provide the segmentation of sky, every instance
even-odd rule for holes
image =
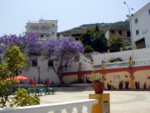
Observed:
[[[26,31],[25,30],[25,26],[28,21],[28,20],[33,21],[39,21],[39,19],[52,20],[58,20],[58,32],[67,30],[83,25],[83,24],[100,23],[104,22],[105,23],[111,23],[121,21],[123,21],[127,19],[126,15],[129,14],[128,9],[125,4],[123,4],[124,1],[127,3],[130,8],[134,8],[135,9],[130,12],[134,13],[144,6],[148,3],[150,2],[150,0],[5,0],[0,0],[0,36],[7,34],[17,34],[17,35],[21,34]]]

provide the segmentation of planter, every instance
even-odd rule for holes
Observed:
[[[95,92],[95,94],[102,94],[104,89],[104,83],[103,82],[99,82],[97,83],[92,83],[92,86]]]

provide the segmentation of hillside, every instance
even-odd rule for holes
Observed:
[[[58,32],[58,35],[60,35],[60,34],[64,36],[68,36],[72,34],[81,34],[87,29],[93,29],[97,24],[99,27],[101,31],[102,29],[105,33],[108,29],[112,28],[113,29],[129,29],[129,25],[128,21],[118,21],[120,22],[110,23],[101,23],[89,24],[85,24],[80,26],[66,31],[60,32]]]

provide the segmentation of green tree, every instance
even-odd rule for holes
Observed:
[[[108,41],[109,45],[109,49],[111,52],[115,52],[120,51],[120,48],[123,48],[124,50],[125,46],[125,41],[124,41],[122,37],[121,39],[121,37],[117,35],[114,35],[110,37]]]
[[[93,42],[92,38],[93,30],[89,29],[88,29],[81,35],[80,39],[84,45],[85,46],[86,45],[90,45],[91,47]]]
[[[8,69],[7,64],[6,63],[2,63],[1,61],[0,66],[0,106],[1,108],[6,107],[6,103],[9,102],[8,96],[11,94],[11,89],[13,84],[17,82],[16,81],[12,79],[13,80],[9,80],[5,79],[8,78],[11,73]]]
[[[11,94],[12,86],[12,85],[16,83],[16,82],[13,78],[14,76],[18,74],[20,68],[23,69],[26,65],[26,59],[25,57],[20,50],[19,47],[15,46],[10,46],[12,47],[9,47],[6,51],[4,55],[5,61],[5,63],[1,62],[0,65],[0,107],[5,107],[7,102],[9,102],[8,96]],[[8,77],[9,79],[9,80],[7,79]]]
[[[84,53],[87,53],[94,52],[94,50],[91,46],[87,45],[84,47]]]
[[[12,102],[11,106],[15,106],[13,105],[19,106],[23,106],[36,105],[40,104],[40,100],[38,96],[34,95],[29,95],[26,89],[22,88],[19,89],[19,90],[15,92],[15,95],[13,99],[12,98]]]
[[[10,95],[11,90],[12,82],[2,79],[0,81],[0,106],[1,108],[5,107],[7,102],[9,102],[8,96]]]
[[[89,31],[89,29],[84,32],[81,36],[80,39],[84,45],[84,46],[88,45],[92,47],[95,51],[102,52],[108,51],[107,50],[108,47],[107,40],[103,31],[99,30],[99,28],[97,25],[94,29],[90,29]]]
[[[16,75],[18,75],[21,70],[26,67],[27,63],[26,58],[23,54],[19,48],[20,47],[14,46],[10,47],[6,50],[6,51],[4,55],[4,57],[6,61],[8,66],[8,70],[10,70],[13,76]]]
[[[93,41],[92,46],[94,49],[95,50],[99,52],[106,52],[108,47],[107,40],[103,31],[98,31],[94,33],[93,36]]]

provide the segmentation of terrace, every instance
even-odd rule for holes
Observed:
[[[89,94],[93,93],[93,91],[62,91],[63,89],[61,91],[56,93],[56,95],[41,96],[40,98],[41,100],[41,105],[35,106],[31,106],[14,108],[10,108],[0,109],[0,113],[89,113],[91,112],[89,108],[90,108],[92,104],[97,103],[97,100],[88,99]],[[148,91],[104,91],[104,93],[109,93],[110,95],[110,113],[149,113],[150,109],[150,92]],[[88,107],[88,111],[87,112],[87,108],[86,107]],[[82,106],[87,106],[85,107]]]
[[[105,63],[105,69],[111,69],[120,68],[124,68],[129,67],[129,61],[124,61],[120,62],[116,62],[110,63]],[[150,59],[140,59],[138,60],[134,60],[132,61],[132,65],[133,67],[144,66],[149,66],[150,64]],[[96,70],[97,70],[101,69],[101,65],[97,65],[93,68]]]

